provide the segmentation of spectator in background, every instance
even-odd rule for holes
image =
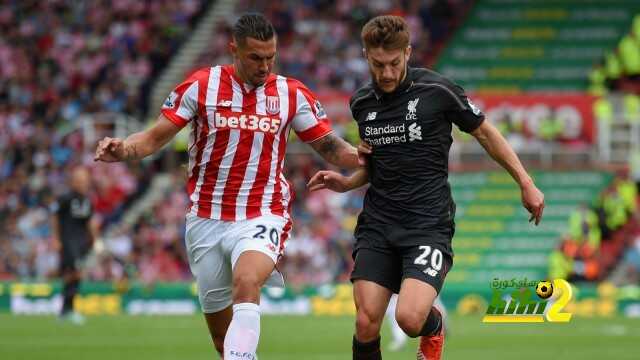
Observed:
[[[437,47],[454,28],[455,22],[466,9],[470,1],[448,1],[444,0],[428,1],[413,0],[400,2],[354,0],[333,2],[314,0],[302,2],[290,0],[270,2],[262,2],[251,0],[241,0],[236,5],[238,9],[251,9],[262,13],[273,22],[279,37],[280,52],[278,62],[278,72],[303,80],[313,90],[320,93],[327,90],[336,91],[353,92],[367,81],[369,76],[366,62],[362,56],[362,49],[358,37],[361,28],[367,20],[377,15],[386,14],[398,15],[405,18],[413,35],[411,44],[413,49],[410,65],[422,67],[435,58]],[[230,33],[228,24],[222,24],[215,29],[214,43],[199,58],[194,68],[215,63],[227,63],[226,47]]]
[[[143,117],[150,85],[181,44],[204,7],[204,0],[188,0],[140,2],[135,0],[95,1],[71,1],[57,0],[33,3],[11,0],[0,7],[0,120],[0,277],[45,279],[58,269],[58,257],[51,244],[51,229],[46,221],[35,231],[24,231],[39,222],[52,200],[45,195],[49,192],[56,197],[66,192],[65,174],[78,164],[89,165],[92,180],[100,190],[92,197],[97,215],[107,225],[114,224],[116,229],[105,242],[106,247],[88,273],[89,279],[110,281],[136,277],[143,272],[148,282],[189,279],[181,236],[184,230],[184,219],[169,215],[152,218],[153,211],[182,212],[186,207],[186,198],[167,195],[132,224],[121,224],[121,217],[131,199],[147,189],[146,182],[155,169],[144,164],[120,165],[116,168],[84,163],[85,140],[80,130],[79,115],[89,112],[118,112],[134,117]],[[265,8],[279,33],[281,70],[288,76],[298,75],[315,90],[352,91],[369,78],[357,35],[367,19],[382,12],[403,14],[415,35],[412,39],[412,64],[421,66],[434,55],[437,45],[452,28],[452,23],[470,1],[413,1],[399,2],[350,0],[330,3],[314,0],[302,3],[293,1],[261,2],[241,0],[236,8]],[[318,162],[310,155],[299,154],[288,157],[289,178],[298,191],[293,210],[298,221],[293,228],[302,237],[311,236],[323,252],[318,260],[303,251],[283,267],[290,283],[317,285],[327,281],[347,280],[352,264],[350,250],[355,216],[361,207],[362,192],[353,192],[346,196],[325,192],[307,198],[304,185],[309,177],[320,169]],[[230,63],[226,49],[230,32],[229,24],[220,24],[207,52],[201,56],[200,63]],[[357,143],[357,128],[350,118],[334,125],[335,133]],[[331,226],[329,230],[314,228],[309,214],[316,211]],[[164,271],[160,265],[167,259],[180,262],[180,270]],[[181,176],[173,176],[173,189],[184,188],[184,182]],[[309,269],[304,266],[313,260],[331,267]]]
[[[75,166],[84,164],[86,146],[79,120],[80,114],[96,112],[117,112],[132,116],[141,116],[146,108],[146,99],[141,95],[182,42],[205,3],[200,0],[187,0],[142,2],[134,0],[96,1],[69,1],[59,0],[36,2],[9,0],[0,5],[0,147],[0,277],[45,279],[54,273],[59,260],[51,241],[51,229],[44,215],[52,199],[68,191],[64,177]],[[148,174],[137,169],[138,163],[132,168],[122,165],[105,172],[103,167],[92,165],[89,169],[92,178],[103,191],[92,199],[97,205],[97,213],[106,223],[118,221],[127,201],[138,192]],[[117,273],[118,265],[125,269],[133,263],[120,263],[108,256],[102,267],[88,274],[99,279],[106,279]]]
[[[93,210],[89,195],[91,187],[91,180],[88,172],[85,168],[78,167],[73,170],[70,177],[71,192],[58,200],[52,207],[52,228],[54,248],[59,249],[60,257],[60,273],[63,283],[63,304],[60,314],[61,318],[67,319],[76,324],[81,324],[85,321],[80,314],[73,311],[73,303],[81,282],[85,259],[97,237],[98,231],[98,226],[93,216]]]
[[[636,185],[630,178],[627,170],[618,174],[609,187],[602,192],[595,204],[595,210],[583,204],[569,216],[569,233],[563,240],[559,249],[554,251],[549,258],[549,273],[552,278],[559,277],[574,280],[596,281],[606,275],[612,265],[618,262],[624,250],[624,244],[618,243],[625,238],[613,236],[618,232],[622,231],[624,237],[625,229],[634,228],[625,225],[632,223],[637,213],[638,191]],[[636,257],[634,245],[626,253],[623,266],[634,266]]]

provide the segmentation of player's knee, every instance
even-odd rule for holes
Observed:
[[[400,327],[408,336],[413,337],[418,337],[423,327],[425,322],[425,318],[421,312],[413,310],[407,309],[398,309],[396,315],[396,319]]]
[[[261,285],[260,280],[256,274],[246,272],[244,273],[234,274],[233,279],[233,296],[234,300],[239,301],[245,301],[252,302],[256,301],[259,294]]]
[[[382,322],[381,318],[376,316],[372,312],[362,308],[358,310],[356,317],[356,333],[358,340],[363,341],[368,341],[376,339],[379,335],[380,330]]]

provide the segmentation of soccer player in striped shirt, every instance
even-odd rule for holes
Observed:
[[[105,138],[97,146],[95,158],[101,161],[120,161],[143,158],[157,151],[170,140],[186,125],[191,125],[187,190],[192,204],[186,219],[186,244],[190,266],[198,286],[200,303],[216,349],[226,360],[241,359],[255,359],[260,331],[259,299],[261,285],[285,285],[275,265],[282,254],[292,226],[290,215],[291,189],[283,174],[283,165],[288,135],[291,129],[327,161],[342,168],[355,168],[359,166],[356,149],[332,133],[326,114],[312,92],[300,82],[271,72],[276,56],[276,36],[273,26],[261,14],[245,14],[235,23],[229,48],[234,60],[233,64],[208,67],[194,72],[169,95],[154,126],[123,139]]]

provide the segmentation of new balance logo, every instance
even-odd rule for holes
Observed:
[[[412,142],[416,140],[422,140],[421,126],[418,126],[417,123],[413,123],[408,127],[409,133],[409,141]]]
[[[223,100],[218,103],[217,106],[222,107],[228,107],[232,106],[232,101],[228,100]]]
[[[438,272],[438,271],[430,267],[423,271],[424,273],[430,275],[432,277],[433,277],[437,276]]]
[[[408,113],[406,116],[406,120],[417,120],[416,112],[417,110],[417,105],[419,101],[419,98],[417,98],[413,100],[408,102]]]
[[[366,121],[370,121],[375,120],[377,116],[377,112],[371,112],[367,114],[367,116]]]

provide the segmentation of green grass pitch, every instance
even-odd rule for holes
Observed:
[[[51,316],[15,316],[4,314],[0,316],[0,359],[7,360],[103,360],[216,359],[206,331],[204,320],[198,316],[112,316],[90,317],[84,327],[62,322]],[[639,359],[638,346],[640,342],[640,320],[619,318],[603,319],[576,318],[567,324],[482,324],[479,317],[464,317],[454,316],[449,319],[451,328],[445,347],[444,360],[481,360],[485,359],[534,360],[551,359],[574,360],[603,359]],[[311,360],[352,359],[350,350],[353,319],[348,317],[263,316],[259,360]],[[403,351],[395,353],[384,350],[390,338],[386,328],[383,337],[383,359],[415,359],[415,340]]]

